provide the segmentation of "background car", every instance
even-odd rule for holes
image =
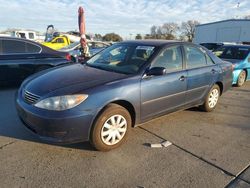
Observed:
[[[4,37],[0,37],[0,85],[13,84],[18,84],[22,82],[26,78],[33,73],[53,67],[69,63],[70,57],[68,53],[55,51],[38,43],[29,40],[18,38]]]
[[[199,45],[201,45],[207,48],[208,50],[213,51],[224,45],[223,43],[202,43]]]
[[[43,139],[48,141],[66,143],[79,142],[89,140],[96,149],[106,151],[113,149],[121,145],[127,137],[130,128],[151,119],[171,112],[196,106],[200,106],[203,110],[208,112],[214,110],[221,94],[231,88],[232,76],[232,64],[221,60],[215,56],[211,52],[200,46],[188,43],[163,41],[142,41],[129,41],[115,44],[105,49],[91,58],[84,64],[76,64],[54,69],[31,77],[24,81],[17,94],[16,103],[17,110],[21,119],[30,130],[38,135]],[[42,84],[48,80],[47,84]]]
[[[221,47],[214,51],[214,54],[218,56],[220,58],[226,61],[233,63],[234,70],[233,73],[233,84],[235,84],[239,87],[243,85],[245,81],[250,79],[250,45],[225,45]]]
[[[87,43],[89,47],[90,56],[92,56],[104,49],[108,47],[109,46],[111,45],[108,43],[97,41],[92,41]],[[66,52],[67,52],[72,56],[75,58],[76,58],[81,55],[80,49],[81,47],[79,42],[74,42],[76,43],[73,43],[65,47],[60,49],[59,51]]]

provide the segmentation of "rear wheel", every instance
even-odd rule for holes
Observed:
[[[115,148],[119,147],[126,139],[132,123],[131,117],[128,111],[124,108],[118,105],[114,104],[109,104],[105,109],[99,116],[96,121],[92,129],[91,134],[91,140],[90,138],[91,143],[97,150],[102,151],[108,151]]]
[[[236,85],[238,86],[236,87],[241,87],[244,83],[246,79],[246,73],[243,69],[243,71],[241,71],[241,74],[240,72]]]
[[[218,102],[220,95],[220,87],[218,85],[214,85],[210,90],[206,98],[204,103],[201,107],[201,109],[207,112],[210,112],[214,110]]]

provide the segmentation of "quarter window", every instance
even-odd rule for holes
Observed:
[[[40,53],[41,49],[39,46],[28,43],[26,43],[26,53]]]
[[[174,46],[176,47],[171,47],[166,49],[158,56],[156,60],[152,66],[153,67],[164,67],[169,72],[175,71],[182,70],[183,66],[182,65],[182,55],[180,46]]]
[[[207,62],[206,64],[206,58],[204,54],[205,53],[203,53],[198,49],[194,47],[188,46],[186,46],[184,47],[186,56],[187,63],[187,67],[188,69],[192,68],[196,68],[206,66]]]

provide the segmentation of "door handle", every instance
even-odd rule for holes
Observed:
[[[184,81],[186,77],[185,76],[181,76],[179,79],[180,81]]]
[[[211,72],[211,73],[215,74],[213,73],[217,73],[218,72],[214,69],[212,69]]]

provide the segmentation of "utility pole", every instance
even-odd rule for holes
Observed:
[[[240,2],[238,1],[236,8],[237,9],[236,14],[237,12],[236,19],[238,19],[240,18],[239,15]]]

